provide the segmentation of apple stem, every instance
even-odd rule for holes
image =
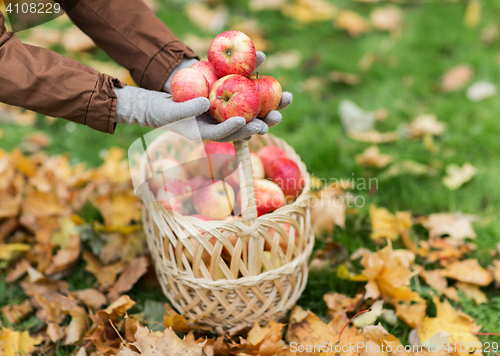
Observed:
[[[257,71],[256,74],[256,79],[259,79],[259,71]]]

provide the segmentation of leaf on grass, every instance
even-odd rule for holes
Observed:
[[[267,71],[272,71],[278,68],[289,69],[293,69],[297,67],[301,62],[303,57],[300,51],[296,50],[289,50],[285,51],[282,51],[272,55],[267,56],[266,60],[260,68]]]
[[[413,138],[420,138],[425,135],[439,136],[444,132],[446,128],[446,124],[437,120],[436,116],[433,114],[425,114],[419,116],[412,121],[408,126],[406,130],[406,135]]]
[[[362,16],[355,12],[350,10],[342,10],[338,15],[335,21],[335,28],[347,31],[350,36],[357,37],[361,35],[370,31],[370,26],[367,20],[365,20]]]
[[[98,208],[103,217],[106,225],[111,226],[125,226],[134,221],[140,221],[141,219],[140,201],[133,193],[127,192],[122,194],[115,194],[108,198],[104,196],[98,198],[97,200],[99,204]]]
[[[354,274],[349,271],[345,264],[342,264],[338,266],[337,271],[337,276],[342,279],[351,281],[362,282],[366,282],[369,280],[368,279],[365,275],[361,274]]]
[[[345,221],[346,207],[344,203],[343,192],[340,190],[328,187],[316,193],[311,198],[311,222],[316,235],[320,235],[326,233],[332,233],[334,229],[335,225],[345,228]]]
[[[226,6],[220,5],[215,8],[211,8],[207,5],[199,2],[190,2],[186,4],[185,9],[187,15],[190,21],[202,30],[212,32],[220,32],[225,25],[227,21],[228,17],[228,12]]]
[[[67,299],[62,304],[62,311],[70,315],[71,316],[71,320],[69,324],[65,329],[65,344],[70,345],[78,342],[81,340],[88,328],[88,321],[89,323],[87,312],[74,301]]]
[[[426,270],[422,269],[419,273],[419,276],[421,276],[427,285],[428,285],[436,290],[440,293],[441,293],[447,288],[448,284],[448,283],[445,277],[443,277],[442,272],[441,270]]]
[[[165,328],[171,328],[175,331],[186,332],[193,330],[193,326],[191,326],[192,322],[189,322],[184,315],[180,315],[167,304],[165,304],[164,307],[165,311],[163,315],[163,323]]]
[[[100,290],[106,290],[110,288],[115,282],[117,275],[125,268],[125,264],[121,261],[108,265],[103,265],[98,258],[88,251],[84,251],[83,258],[87,263],[85,270],[93,274],[96,278],[101,286]]]
[[[429,239],[434,239],[439,237],[448,236],[452,239],[461,242],[468,238],[474,239],[477,237],[472,225],[473,217],[468,216],[460,213],[435,213],[437,214],[432,214],[427,217],[419,220],[429,231]]]
[[[498,86],[489,81],[483,80],[474,83],[468,88],[466,94],[468,99],[474,102],[480,101],[490,97],[495,96],[498,92]]]
[[[369,325],[373,325],[380,316],[382,315],[383,311],[383,304],[384,304],[383,300],[378,300],[370,307],[371,311],[362,314],[353,319],[353,323],[356,327],[360,328]]]
[[[441,89],[445,92],[450,92],[459,90],[465,87],[465,85],[469,82],[473,75],[473,70],[469,65],[465,64],[461,64],[454,67],[449,70],[442,76],[441,81]]]
[[[495,281],[495,286],[498,288],[500,285],[500,260],[497,260],[493,261],[493,266],[489,266],[488,269]]]
[[[164,333],[158,332],[152,332],[146,327],[138,325],[137,330],[134,336],[136,340],[135,342],[130,344],[135,347],[138,352],[126,346],[123,347],[117,355],[122,356],[142,355],[147,356],[165,355],[174,356],[181,356],[185,355],[196,356],[202,356],[203,347],[205,343],[187,342],[179,338],[172,329],[165,329]]]
[[[485,294],[481,291],[477,285],[475,285],[468,283],[461,282],[457,282],[455,286],[458,290],[463,292],[467,297],[471,299],[477,304],[483,304],[488,302],[488,299]]]
[[[393,241],[397,240],[400,235],[409,234],[409,230],[412,225],[412,220],[410,212],[398,212],[394,215],[384,208],[377,208],[373,203],[370,207],[370,219],[372,227],[371,239],[379,242],[385,239],[389,239]]]
[[[60,301],[61,295],[57,294],[52,298],[49,296],[45,297],[41,295],[34,295],[34,303],[37,308],[41,308],[36,313],[37,318],[47,325],[46,332],[47,335],[52,342],[56,342],[60,340],[65,337],[64,328],[60,325],[66,317],[64,315],[60,305]]]
[[[392,131],[381,133],[375,130],[372,130],[364,132],[356,132],[356,131],[348,133],[348,137],[356,141],[375,144],[380,144],[384,143],[393,142],[399,140],[400,136],[398,132]]]
[[[142,256],[142,257],[137,258],[128,264],[126,268],[125,268],[116,282],[109,290],[108,295],[109,300],[112,301],[116,300],[121,294],[131,289],[136,282],[146,273],[149,263],[146,257]]]
[[[385,168],[388,164],[392,162],[392,156],[385,154],[381,154],[378,146],[372,145],[363,152],[363,153],[356,156],[355,159],[358,164],[365,167],[376,168]]]
[[[464,18],[464,24],[467,26],[472,28],[477,26],[479,23],[481,19],[481,9],[482,3],[478,0],[469,0],[465,13]]]
[[[323,298],[328,308],[328,312],[333,318],[340,314],[343,314],[349,312],[353,312],[357,310],[361,303],[363,299],[363,294],[358,294],[352,298],[339,293],[331,292],[324,295]]]
[[[28,331],[21,332],[2,327],[0,334],[0,350],[3,356],[16,356],[22,354],[28,354],[35,350],[35,346],[40,344],[44,340],[42,336],[39,336],[36,338],[31,337]]]
[[[467,162],[461,167],[455,164],[451,164],[446,167],[446,171],[447,175],[442,180],[445,186],[451,190],[456,190],[464,184],[472,179],[476,174],[477,170],[474,166]]]
[[[33,311],[33,309],[28,299],[22,303],[20,304],[5,305],[1,310],[4,317],[12,324],[16,324],[23,319],[29,314]]]
[[[300,23],[309,23],[326,21],[334,18],[337,13],[337,9],[335,5],[324,0],[293,0],[293,4],[285,4],[282,8],[282,12],[284,16],[289,17]]]
[[[7,244],[4,244],[0,245],[0,260],[10,261],[11,260],[16,258],[23,253],[27,252],[27,251],[31,250],[31,246],[27,244],[19,243],[11,243]]]
[[[412,304],[408,302],[399,303],[395,305],[396,311],[396,315],[404,322],[409,326],[413,328],[417,328],[422,324],[426,314],[427,305],[424,301]]]
[[[127,231],[105,234],[101,234],[101,236],[106,242],[105,246],[102,249],[99,256],[101,261],[108,263],[118,261],[128,262],[134,259],[138,255],[144,254],[145,244],[145,236],[143,230],[134,230],[128,234]]]
[[[249,7],[252,11],[273,10],[278,10],[282,8],[287,2],[289,0],[250,0],[249,3]]]
[[[403,346],[400,341],[396,337],[391,334],[380,324],[376,325],[368,325],[363,328],[362,335],[369,340],[374,342],[381,347],[386,345],[386,349],[398,350],[402,350]],[[401,352],[401,356],[410,354],[406,352]]]
[[[205,37],[200,37],[194,34],[190,33],[187,33],[183,38],[183,42],[187,44],[195,53],[200,53],[200,57],[201,57],[201,53],[207,53],[213,38]],[[207,60],[206,56],[201,60]]]
[[[365,298],[372,298],[376,300],[381,296],[386,300],[391,301],[399,301],[408,300],[417,301],[420,299],[417,293],[413,292],[409,286],[411,278],[416,274],[411,268],[412,263],[414,262],[415,256],[411,251],[405,250],[393,250],[391,244],[376,252],[365,252],[361,261],[362,266],[364,267],[363,274],[370,279],[366,287],[366,291]]]
[[[20,211],[22,200],[22,195],[20,194],[13,196],[5,192],[0,192],[0,219],[13,217],[17,217]]]
[[[99,309],[102,305],[107,304],[107,299],[105,295],[95,289],[87,288],[89,289],[85,289],[73,291],[72,290],[71,295],[73,296],[78,300],[82,302],[88,307],[95,310]]]
[[[65,48],[67,50],[71,52],[76,52],[74,53],[89,51],[95,49],[96,45],[91,38],[84,33],[79,29],[77,27],[73,27],[64,31],[61,43]]]
[[[402,160],[400,161],[394,162],[391,166],[384,170],[378,177],[381,180],[385,180],[403,175],[421,176],[424,175],[435,175],[436,173],[435,169],[421,163],[411,160]]]
[[[453,240],[452,238],[436,238],[429,241],[428,244],[431,249],[427,257],[427,261],[430,263],[438,261],[442,266],[446,266],[456,261],[461,258],[466,254],[470,252],[475,249],[475,245],[466,243],[462,241]]]
[[[81,243],[80,239],[78,235],[71,235],[69,239],[68,243],[65,249],[59,250],[56,255],[52,258],[51,263],[45,272],[48,275],[59,273],[65,271],[75,263],[79,256],[81,251]]]
[[[341,122],[344,129],[348,134],[352,132],[356,132],[360,133],[369,131],[373,129],[374,121],[374,116],[372,112],[369,112],[362,109],[353,102],[348,100],[342,100],[339,106],[339,110],[338,110]]]
[[[476,259],[468,259],[463,261],[457,261],[449,265],[442,271],[442,275],[449,278],[479,286],[487,286],[493,281],[493,277],[483,268],[480,265]]]
[[[46,134],[42,132],[37,132],[26,136],[20,144],[20,149],[25,153],[30,153],[30,154],[38,152],[47,147],[51,144],[51,137]]]
[[[418,337],[423,344],[428,340],[435,335],[441,332],[446,332],[449,336],[448,342],[451,344],[460,342],[469,345],[475,345],[476,348],[480,343],[479,339],[473,334],[479,331],[480,327],[478,327],[475,321],[469,316],[460,311],[456,311],[446,299],[442,304],[436,296],[433,300],[437,310],[437,314],[435,318],[426,317],[423,322],[417,330]]]
[[[372,23],[374,28],[380,31],[386,31],[390,32],[394,35],[400,34],[403,24],[403,15],[402,11],[398,7],[392,6],[388,6],[383,8],[377,8],[372,11],[370,15],[370,19]]]
[[[347,73],[338,71],[333,71],[328,73],[328,78],[334,82],[338,82],[346,84],[353,86],[354,85],[359,84],[360,80],[361,80],[359,75],[351,73]]]

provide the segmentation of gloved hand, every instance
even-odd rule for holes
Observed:
[[[199,132],[191,126],[184,126],[181,121],[169,126],[168,129],[193,140],[201,138],[220,142],[227,142],[239,139],[248,139],[254,134],[258,134],[262,135],[268,132],[269,128],[275,126],[281,122],[283,116],[276,110],[281,110],[289,106],[293,100],[292,94],[288,92],[283,92],[279,107],[268,114],[266,118],[262,119],[257,118],[247,124],[243,117],[234,117],[230,118],[224,122],[220,123],[209,115],[205,113],[196,117],[197,124]],[[164,86],[165,91],[170,92],[170,83],[174,74],[181,69],[189,67],[198,60],[195,59],[188,59],[182,61],[179,65],[174,68]],[[257,50],[257,58],[256,69],[265,61],[266,57],[263,52]]]

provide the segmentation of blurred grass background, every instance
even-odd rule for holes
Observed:
[[[357,218],[349,217],[346,229],[336,229],[333,239],[345,245],[350,253],[361,246],[375,247],[368,239],[369,225],[360,223],[366,218],[371,203],[388,208],[391,212],[407,210],[416,216],[440,212],[459,211],[480,216],[482,221],[475,224],[478,248],[474,255],[482,263],[488,262],[491,250],[500,239],[500,118],[500,95],[478,102],[468,101],[464,90],[444,94],[438,89],[441,75],[456,64],[469,64],[474,70],[472,81],[487,80],[500,83],[500,41],[487,44],[480,40],[485,28],[500,24],[500,1],[482,1],[481,17],[478,26],[470,27],[463,22],[469,1],[403,1],[395,3],[403,12],[404,25],[399,37],[384,32],[372,31],[355,38],[343,31],[334,28],[333,20],[303,24],[286,17],[279,10],[251,11],[246,0],[226,1],[229,14],[229,22],[222,30],[234,29],[242,19],[255,19],[268,44],[267,55],[293,50],[300,52],[300,62],[292,68],[277,67],[268,73],[282,81],[283,89],[294,93],[294,104],[283,112],[283,122],[270,131],[291,144],[300,155],[312,174],[328,179],[377,177],[378,171],[358,166],[353,158],[370,145],[348,139],[339,121],[338,107],[341,100],[349,99],[368,111],[384,108],[390,113],[386,121],[375,124],[379,131],[397,130],[421,114],[432,113],[448,125],[445,134],[435,139],[436,150],[430,153],[421,141],[402,139],[396,142],[380,145],[381,152],[394,156],[396,160],[408,159],[436,167],[438,175],[421,177],[402,175],[378,182],[378,190],[355,192],[365,197],[366,203]],[[119,124],[114,135],[108,135],[58,119],[53,124],[40,115],[33,126],[19,126],[0,123],[4,135],[0,140],[0,148],[11,150],[21,142],[24,136],[37,131],[43,131],[52,137],[52,145],[46,150],[52,154],[68,154],[74,163],[85,162],[92,167],[103,162],[100,153],[112,146],[127,147],[150,129]],[[339,281],[333,271],[313,272],[300,304],[324,315],[326,310],[321,295],[332,290],[351,295],[360,287],[352,282]],[[200,38],[213,38],[217,33],[208,33],[189,21],[185,11],[185,0],[157,1],[157,15],[182,39],[194,35]],[[498,292],[491,288],[486,290],[491,302],[479,308],[472,305],[469,299],[463,298],[459,304],[482,324],[485,332],[500,332],[500,320],[493,318],[500,310]],[[479,171],[474,178],[458,190],[451,191],[443,185],[444,167],[451,163],[461,164],[471,162]],[[388,2],[365,3],[346,0],[330,1],[340,9],[349,9],[368,19],[373,9]],[[333,70],[359,74],[361,83],[352,86],[328,80],[328,73]],[[92,60],[112,61],[99,49],[91,54],[78,54],[74,57],[88,64]],[[359,63],[368,53],[376,59],[368,69],[361,71]],[[319,87],[308,90],[307,83],[309,78],[321,78]],[[387,329],[402,338],[409,329],[401,325],[396,329]],[[55,22],[45,26],[70,28],[71,24]],[[4,297],[9,295],[6,284],[0,284]],[[137,293],[139,301],[152,298]],[[55,50],[65,53],[64,48],[55,46]],[[92,277],[84,276],[91,286]],[[19,37],[30,35],[26,30]]]

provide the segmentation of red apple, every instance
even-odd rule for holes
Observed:
[[[258,217],[271,212],[285,205],[285,197],[280,187],[276,184],[268,180],[263,179],[259,179],[254,181],[255,198]]]
[[[206,181],[197,191],[193,193],[193,199],[194,207],[197,213],[208,217],[212,219],[220,220],[228,216],[231,212],[234,205],[235,199],[234,191],[231,186],[220,181],[213,183],[210,181]]]
[[[262,105],[260,113],[258,115],[259,118],[264,118],[268,115],[270,111],[277,109],[282,97],[282,89],[280,83],[274,78],[270,76],[265,75],[261,75],[257,74],[251,75],[249,78],[256,88],[260,98]]]
[[[304,181],[299,168],[295,162],[287,158],[279,158],[272,161],[266,169],[266,175],[282,189],[287,200],[292,200],[299,196],[304,187]]]
[[[199,61],[190,66],[189,68],[197,70],[203,74],[204,74],[205,78],[206,78],[209,85],[209,90],[211,89],[213,85],[219,78],[214,72],[208,61]]]
[[[237,116],[244,117],[247,123],[256,118],[261,109],[261,104],[258,92],[249,79],[239,75],[228,75],[215,82],[209,94],[210,106],[209,112],[218,122],[223,122],[232,117]]]
[[[222,168],[227,161],[232,160],[236,160],[234,145],[231,143],[207,142],[209,143],[197,145],[189,154],[187,159],[190,163],[186,165],[188,169],[193,176],[202,176],[211,179],[222,179]],[[210,160],[210,164],[208,159],[208,157]]]
[[[154,172],[153,176],[148,179],[149,187],[152,193],[156,195],[159,189],[164,186],[164,182],[174,179],[188,180],[188,173],[178,160],[167,158],[162,158],[152,163],[152,167]]]
[[[256,51],[253,43],[249,37],[240,31],[227,31],[218,35],[212,42],[208,51],[208,60],[214,71],[217,76],[222,77],[232,74],[236,74],[248,77],[254,70],[256,66]]]
[[[189,181],[193,192],[197,190],[207,179],[205,177],[201,176],[198,176],[191,178]]]
[[[187,180],[175,179],[166,182],[163,188],[158,191],[156,198],[158,202],[162,205],[168,210],[172,210],[184,215],[188,214],[192,209],[192,194],[191,186]]]
[[[265,146],[260,149],[257,154],[263,163],[264,171],[266,171],[268,166],[269,166],[272,161],[278,158],[287,158],[286,153],[281,149],[275,146]]]
[[[184,102],[199,97],[208,97],[209,91],[209,84],[204,74],[197,70],[189,68],[185,68],[178,71],[171,80],[171,92],[173,101],[178,102]]]

